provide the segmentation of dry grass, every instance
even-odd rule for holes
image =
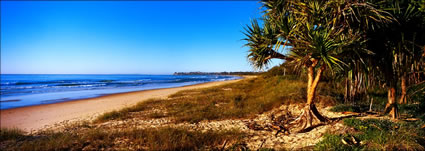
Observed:
[[[28,135],[13,143],[4,144],[0,145],[0,150],[82,150],[103,150],[107,149],[118,150],[216,150],[221,148],[225,141],[229,143],[236,143],[245,135],[235,130],[223,131],[212,131],[202,132],[192,131],[179,128],[163,127],[161,128],[137,129],[111,130],[98,128],[88,129],[83,131],[73,132],[59,132],[47,131],[40,135]]]
[[[1,128],[0,131],[0,141],[12,140],[16,140],[21,138],[24,137],[24,132],[22,130],[15,128]]]
[[[99,122],[115,119],[121,119],[130,118],[130,112],[135,112],[148,111],[154,109],[160,110],[166,113],[150,112],[144,116],[149,118],[160,117],[172,117],[177,122],[198,122],[204,120],[212,120],[250,117],[255,115],[272,109],[283,104],[298,103],[304,102],[306,87],[305,83],[301,80],[297,80],[291,76],[285,76],[263,77],[262,76],[252,79],[247,79],[236,83],[209,88],[182,91],[172,95],[167,99],[153,99],[140,103],[135,106],[117,111],[106,113],[96,120]]]

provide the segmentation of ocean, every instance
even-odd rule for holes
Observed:
[[[153,89],[168,88],[184,86],[208,82],[230,80],[241,78],[236,76],[212,75],[91,75],[69,74],[1,74],[0,109],[7,109],[44,104],[48,104],[74,100],[81,99],[91,98],[109,94],[128,92]]]

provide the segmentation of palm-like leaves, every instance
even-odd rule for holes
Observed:
[[[368,48],[372,50],[377,54],[373,60],[379,69],[380,70],[387,75],[393,75],[395,76],[385,78],[388,83],[397,79],[397,75],[408,72],[412,65],[421,60],[422,56],[421,55],[425,42],[425,24],[424,13],[419,11],[419,8],[415,7],[412,3],[395,1],[388,1],[380,5],[380,8],[388,10],[397,21],[390,24],[387,24],[381,28],[374,30],[369,30],[367,36],[371,39],[368,43]]]
[[[402,90],[400,103],[405,103],[406,83],[408,77],[417,76],[419,72],[423,72],[425,67],[421,65],[422,58],[421,54],[424,48],[425,42],[425,12],[421,11],[420,7],[413,1],[405,1],[389,0],[379,6],[380,7],[388,11],[397,21],[383,26],[379,29],[367,31],[368,35],[366,35],[372,39],[368,43],[368,48],[378,54],[372,60],[376,66],[376,70],[382,71],[383,79],[391,88],[395,89],[399,80],[401,80]]]
[[[248,57],[252,64],[257,68],[261,68],[268,65],[271,59],[275,58],[282,59],[286,59],[292,63],[297,67],[307,65],[310,60],[314,59],[319,61],[319,66],[324,65],[331,69],[343,69],[346,65],[345,61],[347,60],[344,55],[351,54],[346,51],[361,51],[364,49],[354,49],[354,47],[360,48],[361,46],[355,44],[361,43],[361,29],[352,27],[353,22],[360,23],[372,18],[372,21],[366,22],[386,22],[391,20],[387,13],[377,9],[367,3],[353,2],[339,0],[327,1],[300,1],[302,0],[288,1],[280,0],[274,1],[266,0],[262,2],[265,9],[264,23],[261,27],[255,19],[251,24],[245,28],[245,32],[247,44],[245,46],[250,48]],[[289,54],[283,54],[281,50],[289,47]]]
[[[318,66],[325,65],[331,70],[336,69],[338,70],[343,69],[346,64],[340,58],[344,57],[345,52],[352,46],[354,42],[358,41],[360,38],[359,34],[344,34],[334,28],[311,27],[313,25],[305,25],[305,30],[307,31],[296,32],[298,39],[292,42],[293,47],[291,51],[290,56],[298,59],[293,61],[296,64],[301,65],[305,65],[313,58],[317,60],[320,60]]]
[[[286,56],[283,55],[275,50],[273,47],[277,42],[278,41],[276,28],[267,22],[265,23],[264,27],[260,27],[257,20],[252,20],[251,26],[246,26],[244,35],[245,34],[247,38],[243,39],[244,40],[248,42],[244,45],[250,48],[248,56],[249,61],[250,61],[253,66],[260,69],[268,65],[269,64],[271,59],[275,58],[286,59]]]

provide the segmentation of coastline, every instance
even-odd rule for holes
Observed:
[[[223,81],[217,81],[198,84],[179,87],[148,90],[137,91],[121,93],[110,94],[92,98],[61,102],[50,104],[46,104],[1,110],[0,111],[0,127],[5,128],[18,128],[28,132],[38,131],[39,130],[58,123],[63,122],[85,120],[91,120],[100,115],[106,112],[117,110],[134,105],[145,100],[153,98],[165,98],[172,94],[183,90],[203,88],[236,82],[248,77],[250,76],[240,76],[244,78],[240,79]]]

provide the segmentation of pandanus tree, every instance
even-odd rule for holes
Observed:
[[[400,98],[398,103],[402,104],[407,103],[407,90],[409,81],[407,77],[412,76],[419,72],[424,71],[424,67],[418,66],[421,62],[423,57],[422,55],[425,44],[425,13],[420,11],[420,7],[414,3],[407,1],[396,1],[392,3],[394,8],[390,12],[398,22],[394,26],[393,33],[397,35],[393,40],[398,53],[395,57],[397,62],[394,63],[396,67],[400,81],[401,89],[401,93]]]
[[[267,0],[262,2],[265,9],[261,25],[255,20],[245,28],[246,42],[245,46],[249,47],[249,52],[248,57],[253,66],[259,68],[267,66],[271,59],[282,59],[296,68],[305,70],[307,75],[307,97],[306,104],[301,115],[299,117],[287,124],[287,128],[295,128],[302,130],[309,126],[313,126],[313,121],[323,122],[327,122],[329,119],[321,115],[315,105],[316,101],[316,90],[324,72],[328,71],[333,72],[343,70],[349,66],[342,60],[349,60],[351,57],[348,52],[361,51],[363,37],[361,28],[353,23],[359,23],[369,19],[374,19],[370,22],[385,22],[389,20],[388,16],[383,15],[383,12],[362,1],[344,1],[340,0],[322,1],[308,1],[298,0],[286,1],[282,0],[272,1]]]
[[[423,11],[420,11],[420,7],[415,1],[407,0],[388,0],[379,4],[379,7],[387,10],[393,17],[395,21],[384,25],[378,29],[367,31],[367,36],[370,40],[368,42],[367,47],[376,54],[372,59],[377,70],[381,71],[387,87],[388,89],[388,101],[385,109],[385,113],[390,113],[393,118],[397,118],[397,104],[400,103],[406,103],[407,85],[407,77],[413,75],[423,69],[420,65],[423,57],[422,55],[425,43],[425,15]],[[401,94],[399,102],[396,99],[398,82],[400,83],[401,89]]]

